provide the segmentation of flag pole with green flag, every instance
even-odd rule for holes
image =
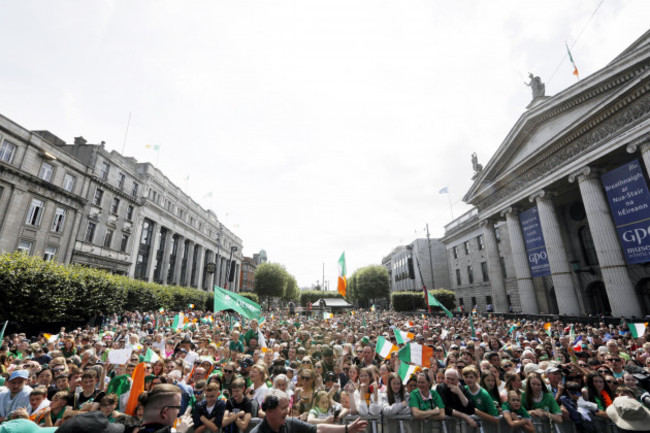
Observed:
[[[450,319],[454,315],[441,303],[430,293],[428,293],[428,305],[431,306],[440,307]]]
[[[471,332],[471,337],[475,338],[476,336],[473,319],[470,315],[469,320],[469,321]]]
[[[250,320],[254,319],[259,320],[261,317],[261,309],[260,305],[236,293],[226,290],[215,285],[214,288],[214,312],[226,310],[230,309],[235,311]]]
[[[1,331],[0,332],[0,344],[2,343],[6,329],[8,324],[8,319],[4,324]]]

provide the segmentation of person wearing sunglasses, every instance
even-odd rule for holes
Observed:
[[[571,420],[574,424],[578,432],[583,432],[590,433],[596,431],[593,422],[595,413],[598,409],[596,404],[585,400],[582,395],[582,391],[579,382],[571,381],[566,383],[566,395],[560,396],[560,402],[567,411]]]
[[[181,390],[177,386],[169,384],[162,384],[154,387],[143,399],[144,410],[143,423],[139,433],[154,433],[171,432],[171,428],[179,417],[180,419],[175,428],[178,433],[185,433],[193,426],[193,422],[191,414],[187,414],[180,416],[181,405]]]

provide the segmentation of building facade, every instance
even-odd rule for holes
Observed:
[[[405,246],[398,246],[382,259],[382,264],[387,270],[389,274],[391,291],[422,291],[424,284],[429,289],[450,289],[450,284],[445,245],[437,239],[420,238]]]
[[[89,144],[81,137],[75,138],[74,144],[69,144],[47,131],[30,131],[1,116],[0,118],[0,253],[19,250],[63,263],[74,263],[90,266],[156,283],[209,289],[215,284],[225,287],[230,273],[233,281],[228,288],[238,291],[240,284],[240,272],[243,246],[241,239],[220,223],[214,212],[204,209],[150,163],[139,163],[134,159],[106,149],[104,144]]]
[[[610,314],[617,316],[640,317],[650,313],[650,281],[648,233],[650,198],[647,185],[650,160],[650,34],[649,31],[604,68],[553,97],[536,97],[516,123],[484,169],[480,169],[464,200],[475,207],[476,213],[462,240],[452,229],[445,237],[449,248],[459,244],[454,241],[469,242],[470,248],[481,242],[490,284],[484,286],[485,295],[490,296],[496,311],[507,311],[516,293],[521,310],[526,313],[551,312],[565,315]],[[506,261],[505,271],[500,257],[511,258],[514,275],[510,274]],[[479,261],[472,249],[468,255]],[[453,269],[463,271],[465,263]]]

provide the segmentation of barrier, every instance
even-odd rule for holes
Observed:
[[[364,433],[512,433],[523,433],[523,429],[511,429],[503,417],[499,417],[499,424],[484,422],[477,417],[473,417],[480,427],[471,427],[463,420],[447,416],[443,421],[433,420],[417,420],[412,417],[404,416],[391,418],[380,416],[373,417],[369,416],[360,417],[368,421],[368,425]],[[536,433],[579,433],[575,424],[569,421],[558,424],[537,418],[533,418],[533,425]],[[598,419],[591,423],[596,427],[597,433],[618,433],[617,427],[609,420]],[[248,428],[244,433],[248,433],[263,420],[259,418],[253,418]],[[348,424],[355,420],[358,416],[349,416],[339,422],[342,424]]]

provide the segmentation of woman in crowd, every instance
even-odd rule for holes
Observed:
[[[541,377],[538,373],[531,373],[527,376],[526,385],[526,389],[521,397],[522,403],[524,407],[532,417],[550,419],[557,423],[562,423],[562,412],[558,404],[551,393],[547,391],[547,389]]]
[[[596,372],[592,372],[587,375],[586,384],[586,388],[583,389],[583,397],[588,401],[598,404],[598,411],[594,414],[598,417],[608,419],[605,409],[611,405],[615,395],[607,384],[603,376]]]
[[[400,377],[394,373],[388,373],[386,391],[380,394],[381,398],[382,414],[387,417],[403,416],[407,416],[411,414],[409,406],[409,393],[407,393]],[[415,380],[415,386],[417,386],[417,382]]]

